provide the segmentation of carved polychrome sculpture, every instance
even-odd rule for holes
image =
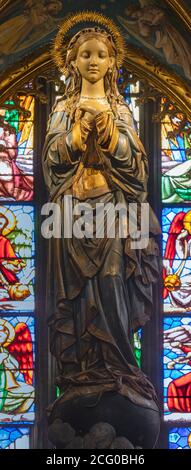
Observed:
[[[137,366],[132,347],[132,333],[143,326],[150,317],[153,307],[153,286],[158,280],[159,266],[158,247],[153,236],[161,232],[157,220],[150,207],[149,215],[150,235],[147,245],[142,249],[132,248],[129,232],[125,238],[121,238],[118,229],[118,217],[116,212],[113,222],[116,232],[113,238],[106,235],[98,237],[95,230],[96,204],[112,205],[123,204],[129,212],[129,203],[137,203],[139,226],[141,205],[147,202],[148,159],[143,146],[134,128],[131,111],[118,90],[117,83],[118,71],[124,56],[123,40],[114,24],[101,15],[90,13],[88,18],[76,14],[70,28],[75,30],[68,40],[69,26],[64,23],[59,32],[55,42],[54,56],[57,64],[65,74],[66,88],[65,95],[57,100],[50,116],[43,156],[44,177],[50,194],[50,201],[58,205],[61,212],[61,237],[49,239],[47,290],[47,307],[49,315],[51,353],[56,357],[58,369],[57,384],[60,389],[60,396],[50,409],[50,424],[54,427],[55,419],[61,427],[63,422],[70,423],[77,432],[87,433],[88,429],[97,422],[108,422],[117,430],[117,434],[133,439],[124,426],[120,429],[113,415],[113,407],[124,413],[124,424],[134,416],[134,423],[143,419],[145,409],[156,417],[156,429],[158,425],[158,409],[155,391],[149,380]],[[93,211],[93,236],[80,238],[74,234],[69,238],[64,237],[64,226],[66,219],[64,196],[71,196],[73,212],[79,203],[90,205]]]

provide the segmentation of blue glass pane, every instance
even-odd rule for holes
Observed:
[[[172,428],[169,433],[169,449],[191,449],[191,428],[189,427],[185,428],[181,427],[182,428]]]
[[[0,449],[29,449],[29,428],[25,427],[15,427],[9,426],[11,427],[4,425],[6,426],[0,426]]]

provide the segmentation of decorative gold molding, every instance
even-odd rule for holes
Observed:
[[[180,20],[186,27],[189,31],[190,33],[191,29],[191,11],[185,3],[184,1],[180,0],[165,0],[166,4],[175,12],[176,16],[178,16]]]
[[[33,54],[29,56],[21,62],[17,63],[17,67],[11,67],[4,73],[0,77],[0,105],[4,103],[4,101],[16,91],[23,87],[24,84],[26,84],[35,78],[49,70],[53,67],[53,60],[49,51],[48,52],[46,46],[46,50],[42,50],[40,55],[37,56]]]
[[[150,85],[167,97],[183,112],[184,112],[189,120],[191,120],[191,91],[188,83],[166,66],[160,64],[151,57],[144,55],[142,50],[132,45],[128,44],[126,52],[125,67],[132,73],[136,74],[138,78],[146,80]],[[37,56],[32,55],[15,68],[10,69],[0,77],[0,105],[2,105],[7,98],[20,89],[31,80],[39,76],[46,76],[54,66],[50,52],[47,47],[42,49],[41,54]]]
[[[179,109],[186,114],[188,119],[191,120],[191,90],[188,83],[179,76],[168,67],[163,65],[156,61],[156,59],[148,56],[143,55],[143,51],[135,46],[128,44],[128,48],[126,52],[126,56],[125,63],[127,69],[134,73],[140,78],[145,79],[149,84],[171,100],[172,103],[176,104]]]

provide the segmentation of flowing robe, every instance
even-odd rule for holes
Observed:
[[[43,155],[43,167],[45,180],[50,196],[50,201],[58,203],[61,211],[62,237],[49,239],[47,274],[47,309],[50,315],[50,339],[51,351],[57,359],[58,369],[57,383],[61,390],[61,400],[67,400],[76,396],[99,393],[114,390],[129,398],[135,403],[148,405],[155,396],[154,390],[148,379],[138,367],[132,350],[132,333],[149,319],[153,308],[153,284],[158,281],[159,267],[158,246],[153,236],[161,233],[158,222],[150,207],[150,238],[147,248],[140,250],[132,249],[129,234],[124,240],[117,236],[113,238],[75,238],[64,238],[64,195],[73,193],[74,182],[80,163],[84,158],[83,152],[72,150],[71,135],[74,124],[66,113],[64,100],[59,100],[54,108],[49,120],[46,140]],[[124,203],[128,209],[128,202],[145,203],[147,194],[147,171],[148,163],[145,151],[133,127],[131,114],[127,105],[118,104],[119,119],[113,118],[119,134],[118,144],[112,153],[103,152],[96,140],[96,134],[92,134],[87,142],[91,154],[96,157],[96,147],[101,157],[99,169],[107,182],[109,189],[102,194],[85,200],[93,206],[98,202]],[[80,201],[73,197],[73,207]]]
[[[7,238],[2,235],[0,235],[0,271],[7,282],[9,284],[14,284],[19,281],[18,280],[18,279],[14,272],[11,272],[11,261],[13,260],[19,262],[17,263],[21,262],[21,259],[17,257],[17,256],[14,251],[10,242]],[[1,263],[4,261],[10,261],[10,270],[9,270]],[[1,286],[1,278],[0,276],[0,288]]]
[[[0,358],[0,413],[6,413],[10,414],[23,413],[27,412],[31,406],[34,400],[34,387],[26,383],[19,380],[19,364],[17,360],[9,353],[7,349],[2,346],[0,348],[0,354],[2,353],[6,354],[6,359],[1,362],[1,355]]]
[[[169,384],[168,391],[168,407],[171,412],[179,411],[177,412],[191,413],[191,372],[189,372],[184,375],[180,376],[179,378],[175,379]],[[186,354],[191,353],[191,347],[189,346],[182,345],[180,349]],[[191,360],[188,360],[187,365],[191,367]]]

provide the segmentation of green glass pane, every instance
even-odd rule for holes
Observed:
[[[137,363],[140,368],[141,368],[141,330],[139,330],[135,333],[134,334],[134,352]]]

